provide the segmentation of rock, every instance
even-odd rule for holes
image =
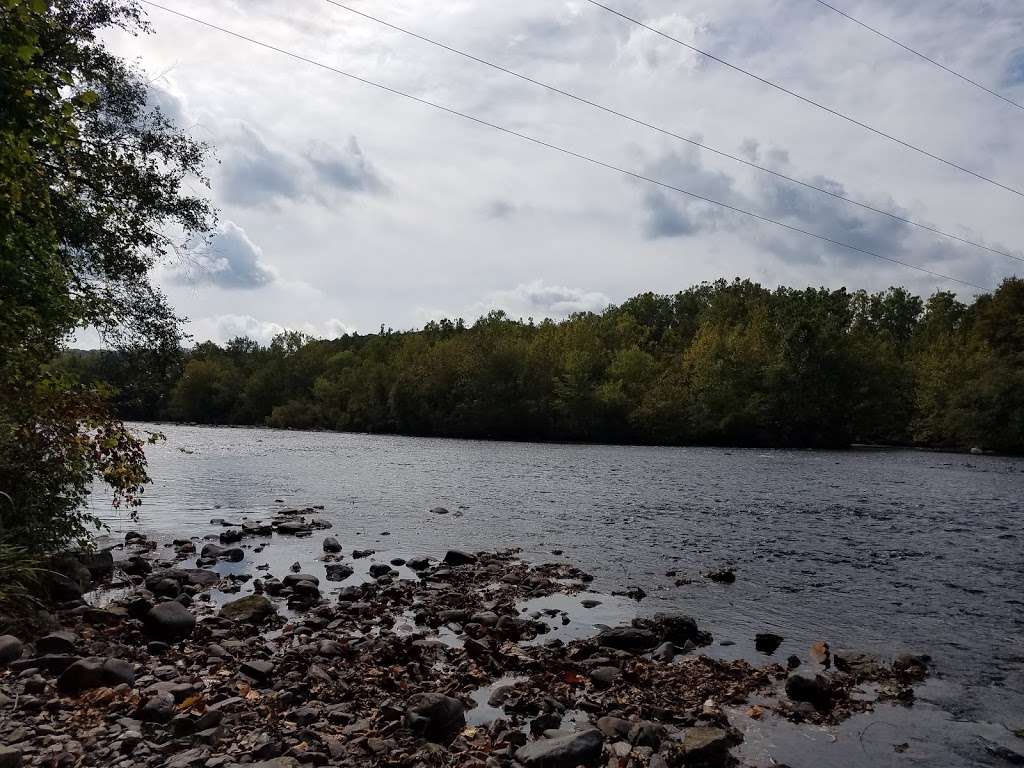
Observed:
[[[224,544],[240,542],[242,538],[242,530],[233,528],[219,533],[219,540]]]
[[[204,559],[218,559],[223,552],[225,548],[217,544],[211,542],[204,545],[200,552],[200,557]]]
[[[250,595],[223,605],[220,611],[220,615],[233,621],[255,624],[260,624],[278,613],[273,604],[268,598],[257,595]]]
[[[666,662],[670,662],[673,660],[676,653],[676,645],[668,640],[659,645],[652,653],[652,658],[659,661]]]
[[[4,635],[0,637],[0,664],[5,665],[22,657],[24,649],[23,643],[18,638],[11,635]]]
[[[575,768],[580,765],[587,766],[595,765],[601,758],[604,740],[601,731],[594,729],[534,741],[520,748],[515,753],[516,760],[528,768]]]
[[[331,563],[325,565],[326,579],[333,582],[343,581],[352,576],[355,570],[352,567],[343,563]]]
[[[717,583],[730,584],[734,583],[736,579],[735,571],[730,568],[709,572],[706,576],[708,579]]]
[[[82,595],[91,590],[93,586],[91,573],[74,554],[66,554],[53,557],[48,563],[45,573],[45,588],[51,598],[58,602],[68,602],[81,599]]]
[[[421,571],[427,569],[429,566],[429,558],[425,557],[414,557],[407,559],[406,566],[415,571]]]
[[[371,577],[376,578],[392,573],[392,568],[388,565],[380,563],[375,563],[370,566],[368,570]]]
[[[594,669],[590,672],[590,678],[596,687],[601,688],[607,688],[612,686],[621,678],[622,674],[618,667],[608,666],[602,666]]]
[[[602,630],[596,637],[597,643],[602,646],[620,650],[635,651],[646,650],[654,647],[658,642],[658,638],[651,630],[635,627],[619,627]]]
[[[807,702],[822,710],[830,708],[832,698],[831,687],[827,678],[820,675],[812,676],[800,673],[794,673],[789,676],[785,684],[785,690],[787,695],[791,700],[799,702]]]
[[[144,722],[167,723],[171,720],[175,713],[175,699],[173,695],[167,692],[163,692],[149,698],[141,707],[138,714],[138,718]]]
[[[243,663],[240,668],[242,673],[255,680],[262,683],[269,683],[273,673],[274,667],[274,663],[264,660],[251,660]]]
[[[109,577],[113,574],[114,568],[114,562],[112,553],[109,549],[95,552],[82,552],[77,554],[77,557],[83,566],[89,571],[90,575],[93,580],[101,580]]]
[[[36,641],[36,649],[39,654],[71,654],[75,652],[78,642],[78,638],[74,633],[65,631],[50,633]]]
[[[0,746],[0,768],[21,768],[22,764],[22,754],[21,750],[14,747],[6,746]]]
[[[430,741],[443,744],[450,743],[465,725],[465,708],[460,700],[438,693],[421,693],[411,696],[407,702],[405,712],[405,725],[415,734]]]
[[[169,601],[155,606],[147,612],[143,620],[146,633],[154,638],[167,641],[181,640],[191,636],[195,627],[195,618],[186,608],[176,601]]]
[[[581,600],[581,605],[583,608],[590,609],[594,608],[602,604],[600,600],[592,599],[587,599]]]
[[[234,547],[223,550],[220,558],[229,562],[241,562],[246,557],[243,549],[237,547]]]
[[[599,730],[609,739],[617,741],[627,739],[630,731],[633,725],[631,721],[622,718],[611,716],[605,716],[598,719],[596,724]]]
[[[647,619],[636,619],[632,626],[649,629],[657,634],[662,641],[670,641],[680,646],[684,646],[688,642],[698,646],[710,644],[712,638],[708,634],[699,630],[696,620],[688,615],[660,612]]]
[[[444,557],[444,564],[451,566],[457,566],[475,563],[478,559],[475,555],[458,550],[449,550]]]
[[[329,553],[339,553],[342,551],[342,547],[336,538],[332,537],[326,537],[323,542],[323,551]]]
[[[283,578],[282,583],[287,587],[294,587],[301,582],[307,582],[311,583],[315,586],[319,586],[319,580],[315,575],[304,573],[290,573]]]
[[[862,652],[842,649],[837,649],[832,651],[832,663],[837,670],[861,677],[868,677],[878,674],[882,669],[878,659],[870,654]]]
[[[648,721],[640,721],[632,725],[629,731],[628,738],[630,744],[641,747],[650,747],[657,750],[668,734],[668,730],[664,725]]]
[[[449,514],[449,510],[440,506],[438,506],[431,509],[430,511],[432,514],[443,515]]]
[[[767,655],[773,655],[784,640],[782,636],[772,633],[758,633],[755,637],[755,647],[758,651]]]
[[[741,739],[737,733],[714,727],[693,727],[686,730],[679,745],[684,755],[684,765],[721,766],[729,765],[729,749]]]
[[[829,643],[821,641],[815,644],[811,647],[810,654],[814,661],[828,668],[831,664],[831,653]]]
[[[310,533],[313,529],[308,525],[302,521],[285,521],[278,524],[276,528],[277,533],[285,535],[300,535]]]
[[[354,559],[362,559],[370,556],[375,554],[375,550],[369,549],[362,550],[354,549],[351,554]]]
[[[253,764],[251,764],[251,768],[299,768],[300,764],[296,758],[290,757],[278,757]]]
[[[86,690],[102,687],[115,687],[122,684],[133,685],[135,681],[135,675],[131,665],[126,661],[114,658],[92,657],[76,661],[61,673],[57,681],[58,690],[63,694],[76,695]]]

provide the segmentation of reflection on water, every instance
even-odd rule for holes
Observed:
[[[749,737],[745,750],[768,744],[754,764],[785,760],[793,765],[1003,765],[985,746],[999,743],[1024,751],[1012,731],[1024,727],[1024,563],[1019,532],[1024,495],[1024,460],[900,451],[822,452],[548,445],[239,429],[161,426],[168,442],[148,449],[153,479],[137,528],[163,538],[212,535],[222,531],[210,519],[269,519],[275,509],[323,503],[332,528],[305,539],[276,536],[241,563],[219,563],[218,571],[257,574],[260,563],[280,578],[293,561],[320,578],[324,593],[363,580],[370,564],[418,555],[440,556],[450,547],[474,550],[520,546],[529,560],[569,560],[593,574],[602,605],[586,610],[578,604],[530,604],[530,611],[551,608],[552,636],[571,639],[599,624],[624,621],[635,611],[682,610],[695,616],[717,639],[707,651],[726,658],[764,659],[754,648],[754,634],[771,631],[785,638],[773,657],[802,656],[819,640],[891,656],[908,650],[932,655],[936,677],[919,692],[919,704],[908,711],[894,707],[820,735],[764,721],[765,739]],[[327,582],[320,547],[324,534],[338,537],[355,572],[346,582]],[[98,495],[93,505],[119,535],[133,527]],[[808,762],[797,747],[820,739],[847,745]],[[714,584],[701,575],[721,566],[735,566],[738,578],[734,585]],[[640,604],[608,594],[639,585],[649,594]],[[352,549],[376,549],[373,558],[351,559]],[[463,514],[435,515],[428,511],[439,504]],[[399,568],[401,578],[415,578],[408,568]]]

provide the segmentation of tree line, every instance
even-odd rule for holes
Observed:
[[[673,295],[642,294],[600,313],[578,313],[561,322],[516,320],[497,310],[473,322],[441,320],[418,330],[320,340],[287,331],[267,345],[239,337],[222,346],[207,342],[184,351],[164,373],[140,375],[139,357],[122,352],[65,353],[58,366],[86,384],[106,383],[114,388],[114,398],[123,418],[492,439],[799,447],[839,447],[861,443],[1024,451],[1024,280],[1013,278],[967,305],[951,293],[939,292],[925,300],[899,287],[883,292],[763,287],[746,279],[699,285]]]

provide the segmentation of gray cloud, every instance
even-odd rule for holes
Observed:
[[[316,142],[305,152],[296,153],[271,145],[252,127],[242,123],[236,136],[225,143],[221,173],[222,183],[217,187],[226,202],[246,207],[276,207],[283,201],[298,203],[308,200],[329,206],[333,201],[329,191],[348,193],[383,193],[387,186],[353,135],[342,147],[322,141]]]
[[[513,317],[562,318],[577,312],[600,312],[612,303],[610,298],[601,292],[548,284],[539,279],[528,283],[519,284],[515,288],[492,292],[469,311],[471,316],[481,315],[493,309],[503,309]]]
[[[262,250],[249,239],[243,229],[232,222],[227,220],[219,229],[203,252],[193,256],[189,263],[173,270],[171,279],[178,284],[201,285],[211,285],[227,289],[255,289],[269,285],[277,279],[276,271],[262,259]]]
[[[386,186],[374,167],[366,157],[361,148],[356,137],[352,136],[342,149],[322,142],[317,142],[305,156],[315,171],[320,181],[338,189],[351,192],[362,192],[379,193],[386,190]]]
[[[1010,58],[1007,64],[1003,82],[1009,86],[1024,84],[1024,48],[1015,52]]]

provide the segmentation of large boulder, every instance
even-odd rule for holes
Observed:
[[[92,579],[97,580],[101,580],[109,577],[113,574],[114,568],[114,562],[111,550],[102,550],[100,551],[78,553],[76,556],[82,564],[89,572]]]
[[[407,702],[405,713],[405,725],[416,735],[436,743],[449,744],[465,725],[465,708],[460,700],[438,693],[416,693]]]
[[[591,729],[583,731],[547,738],[532,742],[518,749],[515,754],[516,759],[528,768],[575,768],[580,765],[587,766],[596,765],[601,759],[604,739],[600,730]]]
[[[61,673],[57,681],[57,689],[64,695],[76,695],[86,690],[101,687],[115,687],[122,684],[133,685],[135,681],[135,675],[132,666],[129,662],[114,658],[90,657],[76,661]]]
[[[223,605],[220,611],[220,616],[239,622],[254,624],[261,624],[269,618],[277,614],[276,608],[268,598],[258,595],[250,595]]]
[[[350,577],[354,574],[354,569],[346,563],[329,563],[325,565],[326,579],[334,582],[343,581]]]
[[[444,563],[452,566],[456,566],[475,563],[478,558],[473,554],[458,550],[449,550],[444,557]]]
[[[78,638],[74,633],[66,631],[58,631],[42,637],[36,641],[36,649],[39,654],[71,654],[76,651],[78,643]]]
[[[6,665],[21,658],[24,650],[23,643],[18,638],[11,635],[0,636],[0,665]]]
[[[679,745],[684,755],[684,765],[725,766],[730,764],[729,749],[734,745],[740,742],[742,738],[738,732],[715,727],[692,727],[685,731]]]
[[[72,554],[64,554],[53,557],[47,565],[45,572],[45,587],[47,592],[52,599],[59,602],[67,602],[81,599],[84,593],[90,591],[93,587],[92,575],[79,558]]]
[[[596,639],[599,645],[619,650],[634,651],[640,651],[653,648],[658,644],[659,638],[652,630],[637,627],[619,627],[602,630],[598,635]]]
[[[182,604],[176,601],[168,601],[155,606],[146,613],[143,620],[146,632],[149,636],[159,640],[172,641],[182,640],[191,636],[195,626],[195,618]]]

